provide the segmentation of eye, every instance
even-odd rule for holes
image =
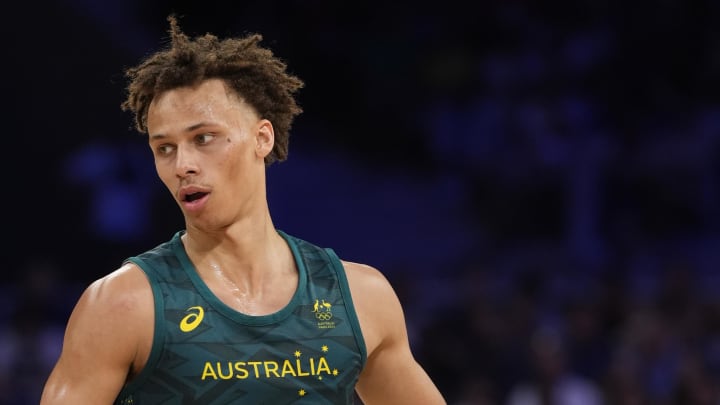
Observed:
[[[161,144],[163,145],[159,145],[156,149],[157,154],[162,156],[166,156],[172,153],[174,149],[175,149],[173,145],[165,144]]]
[[[200,134],[195,137],[195,141],[196,143],[201,145],[209,143],[215,136],[212,134],[206,133],[202,133],[204,134]]]

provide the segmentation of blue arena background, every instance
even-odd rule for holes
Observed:
[[[0,283],[0,404],[37,404],[42,384],[57,356],[67,316],[83,288],[130,256],[169,238],[182,224],[180,213],[155,175],[146,140],[132,129],[132,117],[121,111],[125,69],[166,42],[166,16],[174,11],[187,34],[215,33],[221,36],[257,32],[306,84],[299,96],[304,111],[292,129],[289,160],[268,168],[270,206],[278,229],[335,250],[345,259],[371,264],[388,275],[404,305],[414,352],[451,404],[533,404],[545,390],[589,404],[720,404],[720,63],[720,3],[712,1],[594,1],[384,2],[274,1],[238,2],[46,0],[39,2],[14,2],[3,23],[4,219],[3,279]]]

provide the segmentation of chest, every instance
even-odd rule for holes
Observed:
[[[222,279],[212,278],[203,280],[212,294],[223,304],[237,312],[252,316],[262,316],[272,314],[280,311],[288,305],[292,299],[298,287],[298,278],[296,273],[286,275],[281,279],[268,284],[254,293],[248,292],[248,288],[241,288],[234,283]]]
[[[276,403],[305,400],[309,403],[345,403],[352,395],[364,362],[363,352],[351,321],[352,315],[339,295],[328,294],[322,298],[315,298],[309,295],[294,298],[285,310],[270,315],[255,317],[238,313],[199,297],[193,301],[179,301],[168,295],[164,307],[149,359],[137,382],[139,389],[133,393],[135,400],[142,397],[155,399],[154,395],[171,387],[173,391],[184,392],[183,400],[192,403],[227,403],[241,399],[250,403]],[[211,397],[209,393],[216,393],[218,397]]]

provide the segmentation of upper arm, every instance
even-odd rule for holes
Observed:
[[[372,267],[352,263],[344,262],[354,303],[368,351],[367,364],[361,373],[357,388],[358,394],[365,404],[446,404],[445,400],[420,364],[415,359],[410,348],[405,320],[401,304],[391,285],[381,273]]]
[[[153,313],[152,294],[148,283],[141,271],[133,265],[127,265],[107,276],[94,282],[85,290],[74,308],[67,325],[61,355],[46,383],[41,400],[41,405],[62,404],[112,404],[126,381],[133,365],[141,351],[141,344],[152,332]]]

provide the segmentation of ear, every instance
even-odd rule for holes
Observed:
[[[271,122],[266,119],[261,119],[258,124],[255,140],[256,142],[255,153],[259,158],[264,159],[273,150],[274,144],[274,130]]]

